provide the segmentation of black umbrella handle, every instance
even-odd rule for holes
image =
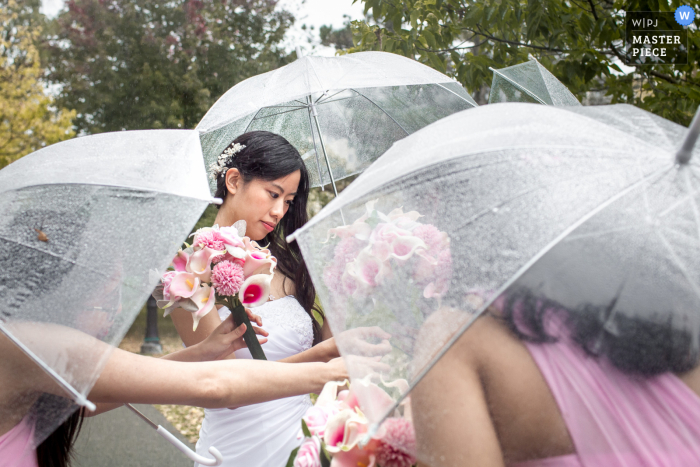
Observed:
[[[267,360],[264,352],[260,344],[243,305],[239,303],[234,306],[231,310],[232,315],[235,325],[239,327],[242,323],[246,325],[246,330],[243,336],[245,342],[253,358],[254,359],[263,360]]]

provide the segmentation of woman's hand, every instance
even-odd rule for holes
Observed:
[[[221,360],[227,357],[237,350],[247,347],[243,337],[246,330],[246,325],[242,324],[235,328],[232,316],[228,316],[204,341],[196,345],[198,348],[201,361]],[[263,337],[257,339],[262,344],[266,343],[269,333],[260,327],[252,326],[256,334]],[[256,324],[262,327],[262,320],[260,316],[254,314],[251,310],[246,308],[246,311],[251,322]]]
[[[338,357],[340,358],[335,358],[324,364],[328,373],[326,379],[326,380],[323,384],[330,381],[343,381],[350,378],[343,357]]]
[[[371,357],[386,355],[392,351],[392,347],[389,341],[392,336],[376,325],[371,327],[363,327],[351,329],[343,332],[336,336],[337,342],[342,349],[344,355],[349,355]]]

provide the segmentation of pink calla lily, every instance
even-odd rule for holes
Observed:
[[[243,267],[244,277],[250,277],[266,266],[272,271],[276,265],[276,259],[270,255],[269,250],[254,250],[245,252],[245,255]]]
[[[193,313],[193,331],[196,331],[200,319],[210,312],[215,306],[216,301],[215,298],[215,289],[207,284],[203,284],[190,298],[199,309]]]
[[[172,262],[172,265],[175,271],[182,272],[186,270],[187,263],[189,259],[189,254],[183,250],[179,250]]]
[[[344,401],[348,406],[353,407],[357,406],[357,401],[361,401],[363,407],[370,413],[383,413],[391,409],[395,401],[389,394],[380,387],[367,379],[357,379],[353,381],[348,397]],[[401,383],[392,382],[390,387]],[[395,386],[401,390],[403,386]]]
[[[367,433],[367,418],[359,411],[349,409],[345,409],[329,418],[325,429],[324,438],[328,451],[333,454],[343,451],[348,451],[355,447],[359,442],[362,434]]]
[[[268,301],[270,295],[271,287],[272,274],[257,274],[249,277],[241,286],[238,297],[241,303],[245,306],[249,308],[260,306]]]
[[[212,270],[211,267],[212,259],[215,257],[223,254],[223,252],[217,251],[210,248],[203,248],[191,255],[187,263],[187,270],[192,273],[203,282],[209,282],[211,277]]]
[[[373,452],[375,448],[369,445],[363,449],[356,447],[346,452],[344,451],[334,454],[329,467],[376,467],[376,457]],[[374,439],[369,443],[374,444],[378,443]]]
[[[170,284],[169,292],[172,298],[189,298],[196,292],[200,284],[200,279],[195,276],[195,274],[187,272],[177,272]]]

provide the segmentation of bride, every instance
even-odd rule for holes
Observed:
[[[217,186],[216,197],[224,199],[215,221],[220,226],[229,226],[240,220],[246,220],[246,236],[269,248],[278,261],[272,284],[270,300],[253,311],[263,319],[262,328],[269,333],[267,342],[262,347],[268,359],[287,362],[326,362],[340,355],[327,323],[320,326],[313,317],[312,309],[323,316],[315,303],[315,290],[296,243],[287,244],[284,238],[307,222],[306,206],[309,189],[309,176],[300,154],[285,138],[269,132],[253,131],[242,135],[230,143],[219,158],[225,165],[213,166]],[[291,451],[302,443],[297,437],[301,428],[300,420],[311,405],[309,395],[303,395],[233,409],[207,409],[196,447],[198,453],[206,453],[213,444],[225,457],[224,466],[269,467],[284,467]],[[191,313],[181,309],[172,311],[172,317],[179,334],[187,347],[204,340],[231,312],[222,306],[217,313],[211,312],[200,320],[196,331],[192,331],[193,321]],[[245,348],[235,352],[235,358],[251,358],[250,352]]]

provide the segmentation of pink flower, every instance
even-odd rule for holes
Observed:
[[[388,418],[382,425],[383,436],[380,439],[375,451],[377,463],[383,467],[410,467],[416,463],[416,441],[413,426],[410,421],[403,418]]]
[[[169,288],[169,292],[171,295],[171,302],[173,298],[188,298],[192,296],[199,287],[200,281],[193,273],[181,272],[176,272],[171,280]]]
[[[175,277],[176,273],[175,271],[168,271],[164,273],[161,279],[163,286],[163,298],[168,301],[171,299],[170,292],[170,286],[174,277]]]
[[[270,294],[272,275],[264,274],[257,274],[251,276],[242,284],[238,293],[238,296],[241,303],[247,307],[251,308],[259,306],[267,302]]]
[[[254,274],[258,273],[262,269],[266,267],[272,271],[276,265],[276,259],[270,254],[269,250],[253,249],[245,252],[243,268],[245,277],[247,278]]]
[[[303,418],[312,434],[322,437],[324,436],[327,422],[329,418],[339,412],[339,407],[335,404],[331,404],[324,406],[314,406],[308,409]]]
[[[412,231],[413,235],[421,239],[427,246],[428,250],[434,251],[438,251],[444,247],[444,243],[446,239],[446,235],[434,226],[430,224],[421,224]]]
[[[212,270],[211,267],[213,259],[223,254],[223,252],[206,247],[193,253],[189,258],[187,264],[187,271],[193,273],[203,282],[209,282],[211,277]]]
[[[189,259],[190,254],[180,249],[177,254],[173,260],[172,263],[173,268],[178,272],[186,271],[186,267]]]
[[[334,293],[344,293],[341,280],[345,268],[344,264],[333,263],[333,264],[325,268],[323,272],[323,281],[326,286]]]
[[[211,282],[219,295],[226,296],[232,296],[237,294],[245,280],[243,272],[243,268],[238,262],[223,261],[214,266],[211,278]]]
[[[354,260],[360,250],[364,247],[366,243],[353,237],[345,237],[336,246],[334,250],[335,257],[333,261],[344,266],[345,264]]]
[[[293,464],[294,467],[321,467],[320,454],[320,444],[318,439],[314,437],[315,438],[307,438],[301,445]]]
[[[208,231],[204,231],[198,234],[194,238],[193,245],[202,248],[209,248],[213,250],[220,251],[226,250],[225,249],[224,239],[218,230],[209,230]]]
[[[193,331],[196,331],[200,319],[210,312],[215,306],[215,289],[207,284],[204,284],[192,295],[191,300],[197,308],[197,311],[193,312]]]

